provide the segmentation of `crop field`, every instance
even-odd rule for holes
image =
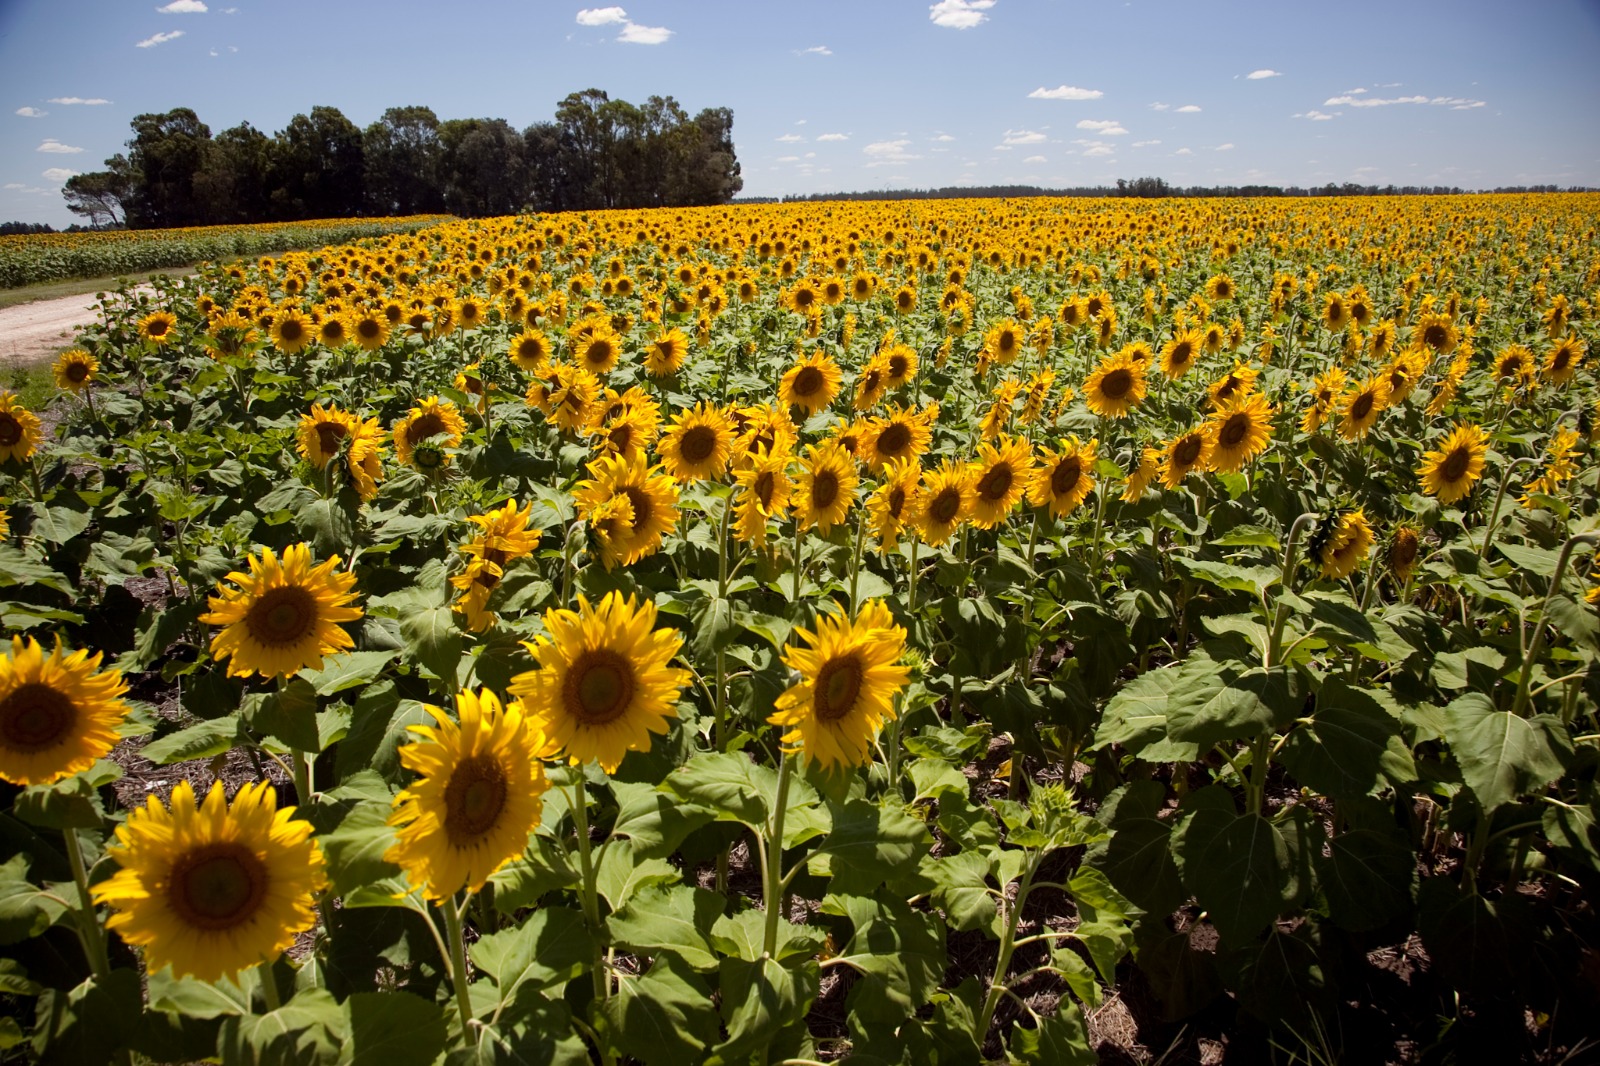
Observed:
[[[1583,1061],[1600,984],[1600,665],[1597,333],[1600,195],[828,203],[550,215],[458,222],[223,266],[107,299],[105,315],[55,366],[60,395],[41,412],[0,391],[0,808],[0,1057],[33,1062],[876,1064]]]
[[[401,232],[410,232],[441,222],[437,215],[405,218],[342,219],[165,229],[123,230],[0,236],[0,288],[13,288],[40,283],[119,275],[241,256],[249,257]]]

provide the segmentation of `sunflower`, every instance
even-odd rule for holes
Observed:
[[[382,312],[364,311],[350,316],[350,329],[351,339],[365,351],[374,351],[383,347],[388,341],[390,330],[389,321]]]
[[[1344,331],[1351,321],[1350,311],[1344,296],[1337,292],[1329,292],[1325,298],[1322,316],[1322,321],[1326,329],[1335,333]]]
[[[1368,378],[1345,395],[1340,404],[1340,420],[1337,427],[1339,436],[1347,440],[1355,440],[1363,438],[1376,422],[1377,417],[1389,404],[1389,379],[1381,373]]]
[[[312,343],[315,335],[312,322],[301,310],[293,306],[285,306],[275,310],[269,332],[274,345],[285,354],[296,354],[302,351]]]
[[[838,391],[842,375],[838,365],[819,350],[804,357],[784,374],[779,385],[779,399],[783,404],[799,406],[809,415],[829,406]]]
[[[1086,402],[1090,410],[1101,417],[1118,419],[1126,417],[1132,409],[1142,404],[1147,392],[1145,364],[1124,350],[1101,361],[1086,379],[1083,386]]]
[[[551,355],[551,347],[548,337],[540,330],[530,328],[512,336],[509,342],[508,356],[513,364],[526,371],[537,374],[542,373],[549,363]]]
[[[898,541],[901,531],[915,512],[921,488],[922,469],[919,462],[913,458],[891,461],[885,468],[882,482],[868,499],[866,504],[872,530],[880,551],[885,551]]]
[[[1163,484],[1170,489],[1176,489],[1187,475],[1195,470],[1208,468],[1212,447],[1212,439],[1206,427],[1196,427],[1174,438],[1164,448],[1161,476]]]
[[[519,507],[515,499],[509,499],[500,507],[485,513],[469,516],[468,521],[479,529],[478,535],[459,548],[471,558],[481,558],[502,566],[531,553],[536,549],[542,536],[542,529],[531,527],[532,515],[532,503]]]
[[[363,501],[371,501],[377,495],[377,482],[383,480],[382,459],[382,447],[385,433],[377,418],[362,420],[352,419],[350,445],[346,455],[346,468],[352,484]]]
[[[1481,478],[1485,467],[1488,437],[1480,427],[1467,423],[1457,425],[1445,439],[1439,449],[1425,452],[1419,473],[1424,493],[1437,497],[1444,504],[1452,503],[1469,494],[1475,482]]]
[[[1524,383],[1530,380],[1536,371],[1535,358],[1530,349],[1520,344],[1512,343],[1502,350],[1495,358],[1495,376],[1498,381],[1513,381]]]
[[[877,405],[888,391],[888,366],[880,354],[875,354],[862,368],[855,382],[852,406],[855,411],[866,411]]]
[[[15,394],[9,391],[0,390],[0,463],[12,460],[27,463],[42,440],[39,418],[17,402]]]
[[[12,636],[9,659],[0,660],[0,778],[22,786],[48,784],[87,769],[111,751],[120,739],[117,728],[130,709],[119,697],[128,690],[118,670],[99,671],[102,655],[81,650],[65,655],[58,637],[49,656],[35,639]]]
[[[1543,368],[1546,375],[1557,384],[1565,384],[1573,379],[1586,354],[1587,349],[1585,343],[1576,336],[1569,335],[1556,341],[1547,353]]]
[[[158,310],[145,315],[138,324],[138,332],[143,339],[156,346],[163,346],[171,342],[176,331],[177,319],[170,311]]]
[[[795,632],[809,647],[786,645],[781,658],[801,679],[778,697],[769,723],[789,728],[780,741],[823,767],[858,766],[869,761],[871,748],[885,719],[895,717],[894,699],[909,681],[909,668],[897,664],[904,654],[906,634],[880,600],[867,601],[853,621],[842,610],[819,617],[814,632],[798,627]]]
[[[463,690],[455,696],[459,723],[437,706],[424,706],[436,724],[407,727],[421,740],[398,748],[402,765],[422,776],[394,798],[389,824],[399,828],[398,841],[383,855],[385,860],[402,867],[410,884],[434,901],[448,900],[463,887],[475,894],[503,864],[521,854],[540,819],[543,794],[550,785],[536,756],[542,737],[525,717],[525,708],[515,701],[507,708],[487,688],[477,695]]]
[[[595,531],[601,543],[601,559],[607,570],[618,564],[628,566],[659,549],[664,536],[675,529],[678,521],[678,484],[672,477],[649,466],[643,454],[629,458],[618,456],[602,457],[588,464],[589,478],[578,483],[573,490],[579,514]]]
[[[800,531],[815,525],[825,537],[832,526],[843,521],[855,499],[859,476],[854,458],[838,442],[827,442],[820,446],[809,446],[801,463],[802,469],[797,487],[790,500]]]
[[[323,657],[354,647],[352,638],[338,623],[361,619],[363,610],[349,605],[354,599],[355,574],[337,571],[338,555],[312,567],[309,545],[299,544],[285,548],[281,561],[270,548],[248,559],[250,573],[230,572],[225,580],[235,583],[237,589],[219,588],[220,595],[209,597],[210,612],[200,617],[200,622],[224,627],[210,642],[214,659],[229,659],[228,676],[290,676],[306,668],[321,669]]]
[[[908,282],[899,287],[893,295],[893,304],[895,312],[902,315],[909,314],[914,311],[917,303],[917,290],[912,283]]]
[[[915,378],[919,365],[919,356],[914,348],[904,343],[897,343],[884,346],[878,355],[886,369],[885,384],[888,389],[893,390],[904,387]]]
[[[1424,314],[1413,330],[1411,344],[1419,346],[1424,346],[1440,354],[1447,354],[1453,351],[1460,341],[1460,333],[1449,316],[1440,314]]]
[[[990,529],[1001,523],[1023,498],[1033,471],[1033,457],[1026,438],[1001,435],[996,443],[982,442],[979,446],[979,459],[971,464],[974,497],[970,521],[979,529]]]
[[[407,465],[415,465],[412,454],[420,443],[438,438],[445,438],[440,443],[442,447],[451,448],[458,446],[466,427],[457,407],[450,401],[442,401],[436,396],[426,399],[409,409],[409,413],[394,425],[392,431],[399,461]]]
[[[1320,428],[1322,421],[1345,388],[1347,377],[1345,371],[1340,367],[1335,366],[1316,376],[1312,388],[1313,403],[1302,418],[1301,427],[1303,432],[1314,433]]]
[[[774,404],[759,404],[734,409],[731,413],[736,433],[734,452],[736,464],[745,464],[760,455],[792,452],[797,443],[797,430],[785,407]]]
[[[273,960],[316,922],[314,897],[325,885],[323,860],[309,821],[294,818],[295,807],[277,808],[274,789],[266,783],[245,783],[229,808],[221,781],[214,784],[197,810],[191,783],[181,779],[172,791],[170,811],[153,795],[116,830],[117,842],[106,851],[121,867],[113,877],[92,886],[94,900],[116,909],[106,924],[128,943],[143,948],[148,972],[170,965],[175,973],[213,982],[259,962]]]
[[[544,614],[545,634],[525,646],[538,662],[539,669],[513,677],[508,691],[517,698],[534,732],[543,737],[542,757],[565,755],[572,765],[596,761],[607,774],[615,771],[629,750],[649,750],[651,733],[666,733],[689,672],[668,665],[682,646],[682,636],[674,629],[655,629],[657,611],[653,602],[611,591],[596,609],[580,594],[578,610],[552,609]]]
[[[1026,340],[1026,332],[1015,320],[1007,318],[991,327],[985,337],[983,351],[993,363],[1003,366],[1010,365],[1020,355]]]
[[[733,445],[732,427],[722,410],[714,405],[701,403],[694,408],[678,412],[672,425],[657,445],[657,453],[667,473],[680,482],[721,479],[728,467]]]
[[[1255,368],[1236,363],[1227,374],[1208,385],[1208,396],[1212,407],[1218,407],[1231,400],[1247,395],[1253,391],[1259,372]]]
[[[784,512],[788,506],[793,486],[787,472],[793,457],[786,449],[769,453],[753,455],[745,465],[735,471],[734,477],[739,495],[735,503],[734,534],[739,541],[759,546],[765,545],[768,520]]]
[[[610,329],[609,325],[595,327],[593,331],[572,340],[573,358],[580,367],[597,376],[607,374],[617,366],[621,353],[621,341],[617,334]]]
[[[298,425],[296,435],[298,453],[319,471],[339,455],[344,440],[350,437],[357,421],[354,416],[335,407],[325,409],[320,405],[314,404],[310,413],[303,416]]]
[[[938,467],[925,475],[924,486],[912,519],[921,540],[932,547],[945,543],[971,514],[976,500],[976,494],[969,466],[946,459]]]
[[[1416,527],[1405,523],[1396,526],[1390,538],[1386,559],[1386,564],[1396,579],[1402,582],[1408,581],[1414,568],[1420,553],[1420,535]]]
[[[1144,447],[1138,464],[1128,476],[1126,487],[1119,498],[1124,502],[1134,503],[1142,499],[1149,487],[1161,473],[1163,453],[1159,448]]]
[[[77,393],[89,385],[95,378],[99,369],[98,360],[91,354],[81,349],[71,349],[61,354],[53,366],[53,377],[58,388]]]
[[[1096,485],[1092,472],[1096,461],[1096,441],[1083,445],[1076,436],[1057,442],[1060,450],[1042,449],[1039,461],[1032,471],[1027,487],[1028,502],[1036,507],[1048,507],[1052,517],[1061,517],[1078,508]]]
[[[317,325],[316,334],[317,340],[329,349],[338,349],[351,342],[352,333],[343,314],[325,313]]]
[[[647,375],[654,378],[669,377],[680,372],[686,360],[688,349],[688,339],[681,329],[675,328],[662,332],[650,341],[645,354],[645,368]]]
[[[1173,379],[1183,376],[1195,363],[1204,343],[1204,336],[1200,331],[1189,330],[1177,334],[1163,347],[1161,355],[1161,370],[1166,377]]]
[[[1320,562],[1322,577],[1335,580],[1342,579],[1354,571],[1368,555],[1374,543],[1373,530],[1362,509],[1357,508],[1326,520],[1326,536],[1321,536],[1316,552]]]
[[[927,451],[931,443],[931,426],[937,418],[937,406],[931,406],[919,412],[911,408],[895,407],[885,417],[870,420],[860,442],[858,454],[873,472],[877,472],[890,462],[899,459],[916,459]]]
[[[1205,290],[1207,299],[1213,302],[1223,302],[1234,298],[1237,294],[1237,287],[1231,278],[1223,273],[1213,277],[1206,283]]]
[[[1248,461],[1267,447],[1272,433],[1271,417],[1273,412],[1264,395],[1255,393],[1224,404],[1212,417],[1206,426],[1211,446],[1207,469],[1217,472],[1236,472]]]

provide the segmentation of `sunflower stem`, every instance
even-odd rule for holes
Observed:
[[[63,831],[68,859],[77,888],[80,907],[77,913],[79,935],[86,958],[95,977],[102,981],[108,977],[110,969],[104,933],[100,925],[89,888],[87,868],[82,853],[82,847],[77,829],[69,828]]]
[[[920,538],[913,537],[911,543],[909,569],[908,614],[914,618],[916,607],[916,596],[918,576],[918,558],[920,543]]]
[[[802,549],[804,531],[800,522],[797,517],[796,524],[794,547],[792,590],[791,602],[798,612],[800,602],[800,591],[802,575]]]
[[[765,918],[763,954],[771,958],[776,950],[783,889],[782,876],[782,844],[788,797],[792,758],[780,750],[778,777],[774,807],[767,833],[764,896]]]
[[[1480,560],[1486,560],[1494,535],[1503,499],[1510,482],[1512,472],[1518,467],[1527,464],[1538,465],[1539,460],[1531,457],[1524,457],[1513,461],[1506,466],[1485,527],[1484,538],[1478,554]]]
[[[1284,564],[1281,576],[1282,591],[1278,600],[1264,663],[1269,668],[1276,665],[1281,647],[1283,630],[1288,614],[1288,605],[1284,596],[1292,590],[1292,582],[1295,566],[1298,560],[1298,538],[1302,528],[1317,520],[1319,516],[1317,512],[1305,512],[1296,518],[1286,539]]]
[[[603,952],[600,946],[602,934],[596,887],[596,871],[591,852],[590,830],[587,812],[587,782],[580,778],[570,796],[577,839],[582,880],[582,905],[586,921],[596,947],[592,970],[595,997],[597,1002],[603,1001],[609,997],[609,982],[606,977]]]
[[[1533,668],[1543,648],[1550,602],[1561,585],[1573,550],[1578,543],[1594,543],[1600,540],[1600,533],[1590,532],[1575,535],[1567,539],[1564,543],[1540,609],[1530,647],[1524,657],[1511,710],[1512,715],[1522,716],[1531,697],[1529,689]]]
[[[268,1014],[278,1011],[282,1005],[273,970],[275,960],[263,957],[256,967]]]
[[[451,956],[450,964],[451,976],[461,1023],[463,1040],[470,1046],[476,1046],[477,1034],[472,1025],[465,945],[460,908],[453,897],[439,904],[445,919],[447,935]]]
[[[859,612],[860,606],[857,599],[858,581],[862,560],[864,537],[867,514],[867,508],[863,506],[858,509],[858,519],[851,566],[849,601],[852,611]]]

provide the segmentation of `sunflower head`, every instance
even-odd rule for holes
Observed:
[[[27,462],[32,456],[42,440],[41,423],[37,416],[19,403],[14,393],[0,389],[0,463],[12,460]]]
[[[1311,554],[1320,561],[1322,577],[1335,580],[1342,579],[1354,571],[1369,554],[1374,542],[1373,530],[1361,508],[1325,515],[1309,543]]]
[[[98,360],[91,354],[81,349],[74,349],[61,353],[52,368],[55,382],[58,388],[75,393],[82,391],[93,381],[99,369]]]
[[[313,567],[309,545],[299,544],[286,548],[281,559],[269,548],[248,559],[250,573],[232,572],[225,579],[236,587],[219,587],[219,595],[209,597],[210,611],[199,619],[204,623],[224,627],[210,642],[214,659],[229,660],[229,676],[288,676],[307,668],[320,669],[324,657],[353,647],[353,640],[340,624],[362,618],[363,610],[348,605],[354,600],[355,574],[338,571],[338,555]]]
[[[176,334],[177,319],[175,315],[165,310],[156,310],[141,318],[138,328],[140,336],[149,343],[156,346],[164,346],[172,341]]]
[[[1444,504],[1452,503],[1468,495],[1476,481],[1482,477],[1486,462],[1488,435],[1479,427],[1472,424],[1458,424],[1437,449],[1425,452],[1419,473],[1424,493],[1437,497]]]
[[[119,697],[128,689],[117,670],[98,671],[102,656],[82,650],[65,654],[58,638],[50,654],[32,638],[11,637],[8,659],[0,660],[0,778],[24,786],[50,783],[86,769],[110,752],[118,740],[117,727],[130,709]]]

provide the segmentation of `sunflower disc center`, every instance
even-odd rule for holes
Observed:
[[[89,368],[87,364],[82,362],[72,362],[66,369],[66,377],[73,382],[80,383],[87,379],[89,372]]]
[[[1014,473],[1009,463],[999,463],[985,473],[976,486],[979,495],[987,501],[996,501],[1004,497],[1010,489],[1014,480]]]
[[[901,422],[894,422],[884,429],[877,439],[877,451],[885,456],[897,457],[911,444],[911,430]]]
[[[792,391],[796,396],[807,397],[817,394],[822,390],[824,383],[824,376],[821,370],[813,366],[806,366],[800,370],[794,381]]]
[[[819,671],[814,687],[814,705],[817,718],[824,722],[834,722],[846,717],[854,710],[862,685],[862,667],[855,657],[829,659]]]
[[[653,507],[649,496],[640,488],[631,486],[623,490],[623,494],[627,497],[633,512],[633,518],[632,529],[636,531],[643,528],[647,528],[653,515]]]
[[[407,427],[405,436],[408,443],[414,445],[430,437],[443,433],[446,429],[443,420],[436,412],[427,412],[414,419]]]
[[[903,488],[895,487],[889,494],[887,501],[888,505],[887,510],[888,515],[894,519],[900,519],[906,498],[906,492]]]
[[[8,413],[0,413],[0,446],[12,446],[19,442],[23,436],[22,428],[19,421]]]
[[[816,474],[813,483],[811,495],[813,506],[817,509],[825,509],[831,506],[837,498],[839,493],[839,485],[837,476],[832,470],[823,470]]]
[[[959,513],[961,502],[959,491],[951,488],[947,488],[940,492],[929,505],[929,513],[939,524],[948,524],[954,521]]]
[[[169,885],[169,902],[185,924],[211,932],[235,928],[249,920],[264,902],[269,886],[269,871],[253,851],[237,843],[216,843],[203,846],[181,857],[175,865]]]
[[[250,608],[244,619],[249,636],[259,644],[276,648],[293,646],[314,635],[318,616],[316,599],[310,591],[298,586],[285,586],[272,589],[260,596]]]
[[[445,827],[447,835],[456,846],[471,842],[493,828],[505,806],[508,794],[506,775],[498,760],[488,755],[479,755],[462,760],[452,773],[445,791]]]
[[[753,484],[753,493],[761,508],[768,511],[771,507],[776,485],[774,475],[769,471],[765,471],[758,475]]]
[[[584,725],[592,727],[605,725],[624,715],[633,699],[635,685],[633,669],[628,660],[616,652],[608,649],[589,650],[570,668],[563,687],[563,701],[568,711]]]
[[[1459,447],[1450,452],[1440,468],[1440,475],[1444,480],[1452,483],[1458,481],[1466,474],[1471,458],[1469,448]]]
[[[1218,433],[1218,442],[1226,447],[1235,447],[1245,440],[1251,425],[1251,418],[1245,414],[1236,414],[1229,417]]]
[[[685,462],[692,464],[699,464],[707,461],[714,453],[717,441],[716,433],[711,427],[702,425],[692,427],[684,433],[680,446],[680,453]]]
[[[33,754],[54,746],[71,733],[78,719],[77,707],[69,697],[44,682],[29,682],[20,686],[0,703],[0,742],[6,748],[26,754]]]
[[[1132,373],[1124,368],[1119,368],[1105,375],[1101,382],[1100,390],[1108,399],[1119,400],[1128,394],[1132,385]]]
[[[1359,421],[1366,418],[1374,406],[1375,398],[1371,392],[1364,392],[1356,398],[1351,407],[1350,414],[1352,419]]]
[[[1058,462],[1051,476],[1051,484],[1052,492],[1058,496],[1063,496],[1069,493],[1078,483],[1081,473],[1081,462],[1075,457]]]
[[[331,422],[323,422],[316,425],[320,448],[325,453],[331,453],[336,452],[339,446],[338,442],[348,436],[348,430],[343,424]]]

